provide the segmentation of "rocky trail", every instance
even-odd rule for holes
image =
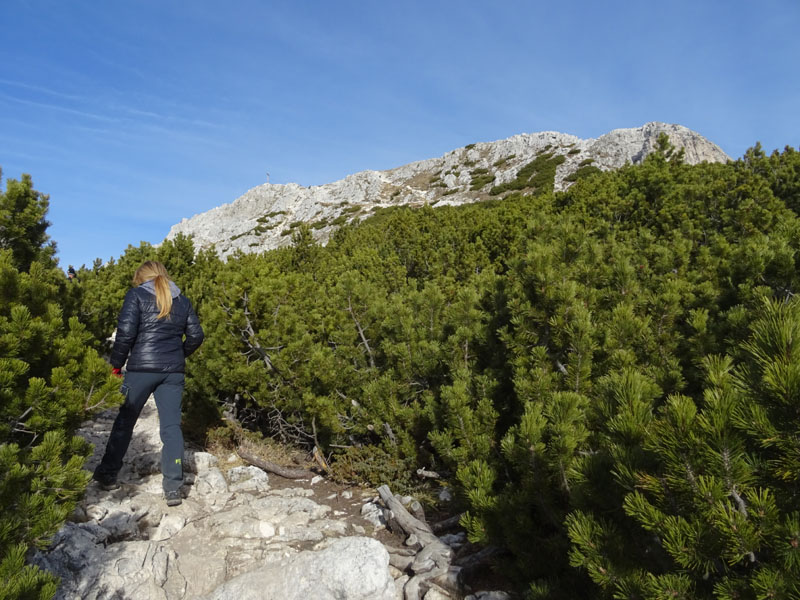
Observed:
[[[388,516],[391,528],[395,512],[405,513],[398,497],[382,500],[375,491],[336,485],[319,476],[291,480],[268,474],[255,466],[243,465],[236,455],[220,458],[209,453],[186,449],[184,499],[180,506],[167,507],[161,491],[159,423],[154,403],[148,401],[136,426],[117,489],[105,492],[94,481],[71,518],[54,537],[50,549],[35,555],[33,562],[62,578],[56,600],[221,600],[225,599],[304,600],[437,600],[441,599],[500,600],[510,597],[502,592],[473,592],[465,597],[458,578],[460,567],[450,563],[450,558],[465,542],[463,532],[437,537],[424,532],[415,536],[385,528]],[[109,410],[83,425],[79,433],[96,448],[85,468],[92,470],[100,459],[117,410]],[[426,546],[416,538],[433,540]],[[437,584],[429,580],[438,572]]]

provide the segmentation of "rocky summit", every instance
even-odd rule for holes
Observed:
[[[533,178],[524,179],[537,168],[549,166],[554,169],[553,186],[556,191],[564,190],[581,176],[593,171],[617,169],[627,163],[638,164],[656,148],[659,135],[665,133],[675,148],[684,150],[684,161],[690,164],[704,162],[724,162],[730,159],[720,148],[697,133],[679,125],[652,122],[638,128],[618,129],[595,139],[581,139],[572,135],[555,132],[522,134],[500,141],[473,144],[451,151],[441,157],[416,162],[386,171],[363,171],[325,185],[306,187],[296,184],[266,184],[255,187],[234,201],[184,220],[172,227],[166,239],[171,239],[179,234],[192,235],[197,248],[214,247],[220,256],[225,257],[238,250],[248,253],[265,251],[289,244],[293,230],[301,223],[308,224],[317,240],[325,244],[334,230],[344,224],[364,219],[380,209],[393,206],[456,205],[503,197],[513,191],[533,193]]]

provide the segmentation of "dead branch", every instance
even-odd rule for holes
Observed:
[[[322,453],[319,449],[317,445],[312,450],[312,455],[314,459],[320,467],[324,472],[329,473],[331,470],[329,465]]]
[[[237,454],[246,462],[267,472],[275,474],[288,479],[297,479],[314,477],[314,473],[304,469],[295,469],[281,466],[271,462],[259,458],[247,452],[240,447],[237,447]]]
[[[292,414],[300,419],[300,425],[290,422],[284,415],[282,410],[276,406],[274,399],[268,397],[264,400],[269,402],[270,408],[261,410],[258,419],[253,419],[253,421],[260,420],[266,423],[266,429],[271,437],[276,438],[285,443],[288,442],[306,447],[312,446],[315,441],[314,436],[306,431],[303,425],[302,418],[295,413]],[[245,394],[253,404],[257,406],[260,404],[250,392],[245,392]]]
[[[397,445],[397,441],[393,431],[389,423],[385,422],[384,421],[383,426],[384,430],[392,445],[395,446]]]
[[[262,347],[256,336],[254,328],[250,318],[251,314],[248,307],[249,298],[247,292],[244,292],[242,299],[243,311],[245,322],[245,327],[238,327],[233,324],[232,319],[232,310],[223,304],[221,306],[231,320],[228,321],[228,325],[239,329],[239,335],[241,340],[249,349],[248,353],[256,354],[264,363],[268,371],[272,371],[281,376],[280,372],[275,366],[267,350],[280,350],[284,346],[279,346],[271,348],[266,348]]]
[[[360,337],[365,347],[368,354],[370,366],[375,369],[375,363],[372,351],[367,340],[363,329],[360,323],[355,314],[355,312],[352,306],[351,298],[352,297],[348,296],[348,307],[347,309],[353,319],[355,323]]]
[[[441,476],[438,472],[426,470],[422,468],[416,470],[417,477],[426,478],[432,478],[437,479],[441,477]]]

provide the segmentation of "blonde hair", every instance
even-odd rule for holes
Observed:
[[[156,294],[156,302],[159,309],[158,319],[164,318],[170,314],[172,303],[172,297],[169,284],[169,277],[165,268],[162,263],[155,261],[145,261],[136,271],[133,278],[133,284],[137,286],[148,281],[153,280]]]

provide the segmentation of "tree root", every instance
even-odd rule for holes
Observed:
[[[392,527],[401,529],[408,536],[407,543],[421,548],[411,557],[407,548],[401,552],[392,553],[390,548],[390,561],[393,566],[412,574],[404,588],[404,600],[420,600],[431,587],[436,585],[453,587],[453,582],[457,580],[457,572],[452,577],[450,564],[453,557],[453,551],[436,536],[426,522],[409,513],[400,500],[394,496],[388,486],[384,485],[378,488],[378,492],[389,514],[388,520]]]

